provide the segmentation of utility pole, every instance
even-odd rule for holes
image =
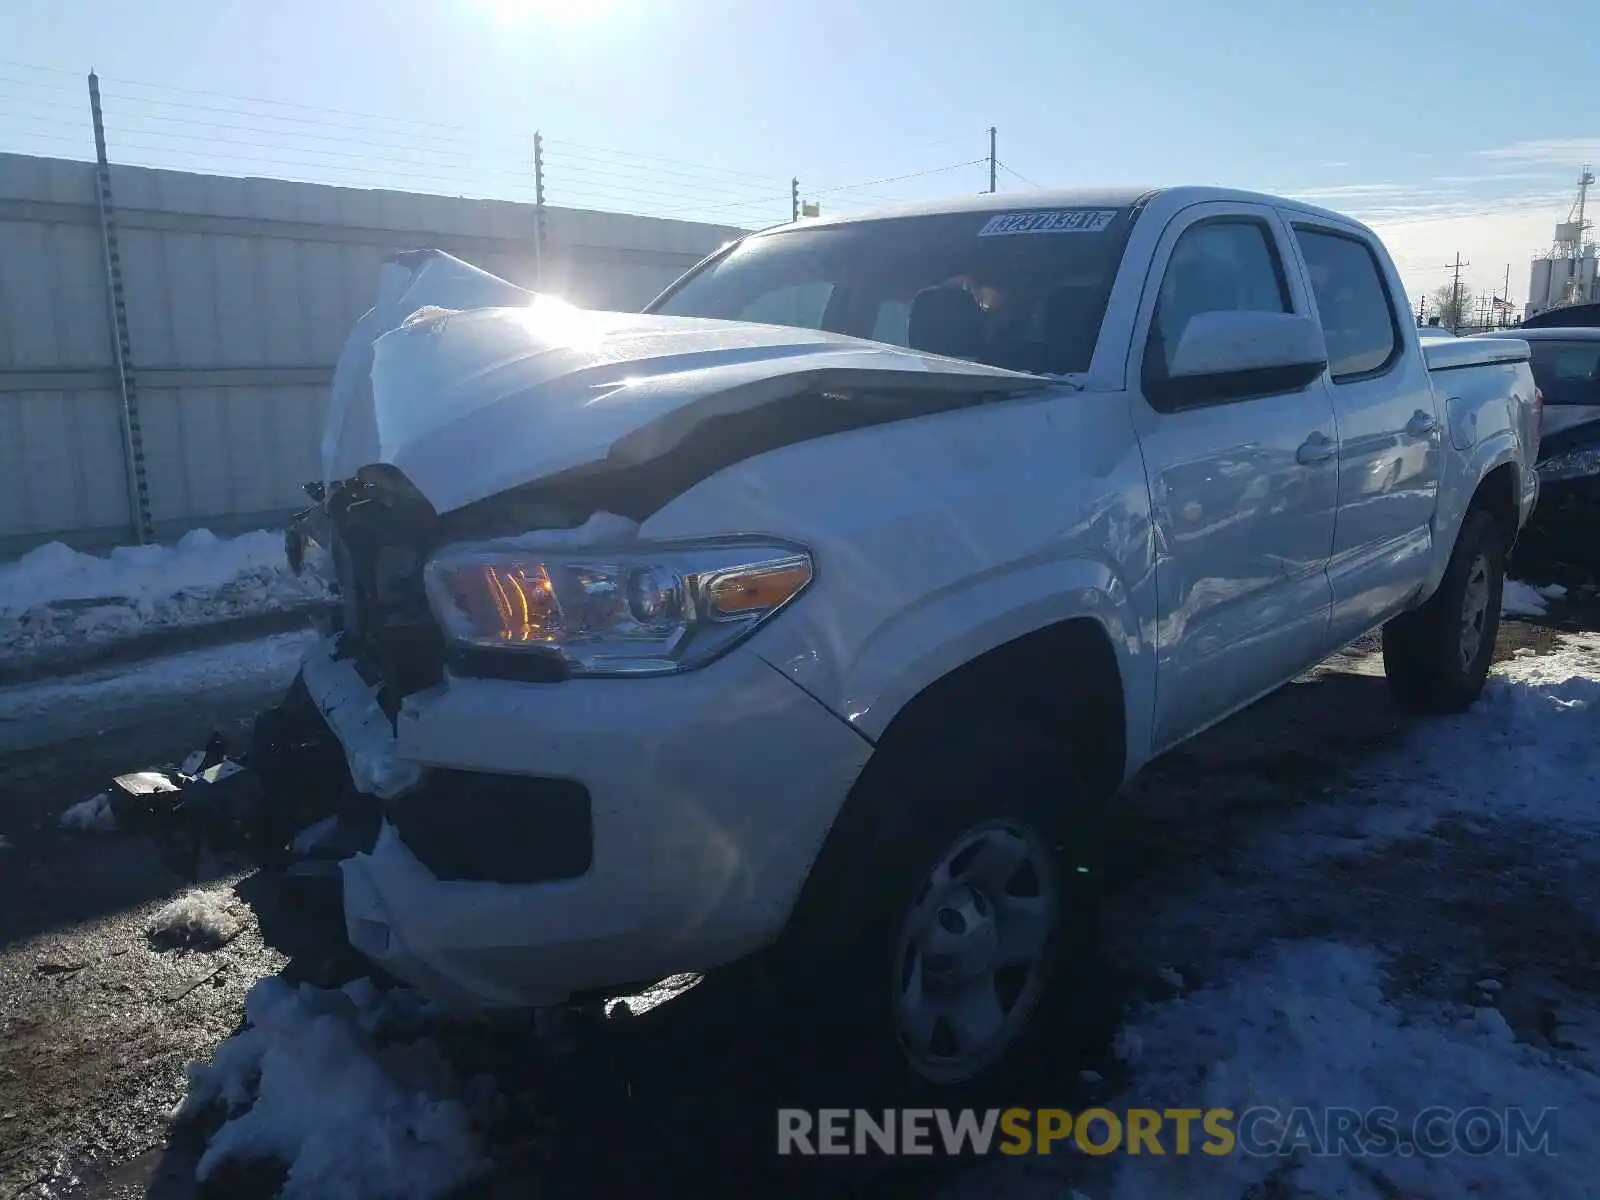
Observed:
[[[1509,282],[1511,270],[1511,265],[1507,264],[1505,272],[1505,278],[1502,296],[1503,305],[1500,310],[1500,327],[1504,329],[1510,309],[1509,300]]]
[[[988,158],[989,174],[989,193],[995,193],[997,189],[997,127],[991,126],[988,131],[989,137],[989,154]]]
[[[131,522],[138,545],[155,542],[150,494],[135,374],[132,363],[131,340],[124,281],[98,77],[92,70],[87,79],[96,153],[95,176],[104,267],[106,271],[113,355],[121,401],[122,433]]]
[[[798,177],[793,177],[791,183],[791,220],[796,221],[800,220],[801,210],[800,195]]]
[[[1446,264],[1447,267],[1453,270],[1453,277],[1450,312],[1446,314],[1452,324],[1452,330],[1462,323],[1460,307],[1461,273],[1463,267],[1470,266],[1470,262],[1463,264],[1458,250],[1453,264]]]

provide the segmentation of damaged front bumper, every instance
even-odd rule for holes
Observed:
[[[381,813],[374,845],[339,861],[345,930],[354,948],[383,971],[446,1001],[477,1008],[558,1004],[578,993],[720,965],[769,943],[781,928],[837,811],[870,753],[870,744],[752,652],[738,651],[699,671],[643,680],[575,680],[547,685],[456,677],[406,697],[392,726],[353,662],[340,657],[334,639],[323,639],[308,652],[303,666],[306,689],[343,746],[356,789],[377,797]]]

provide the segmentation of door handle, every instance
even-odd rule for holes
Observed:
[[[1433,414],[1420,409],[1415,411],[1405,427],[1406,435],[1412,437],[1422,437],[1431,434],[1438,426],[1437,417]]]
[[[1331,459],[1337,452],[1337,442],[1319,431],[1312,434],[1296,450],[1296,461],[1303,465],[1309,465]]]

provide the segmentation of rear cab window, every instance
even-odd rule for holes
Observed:
[[[943,214],[795,227],[749,237],[721,257],[703,265],[662,296],[648,311],[665,315],[788,324],[854,336],[1034,374],[1066,374],[1087,371],[1134,216],[1134,208],[1089,206]]]
[[[1307,269],[1328,349],[1329,374],[1334,385],[1353,382],[1384,373],[1400,358],[1404,347],[1390,289],[1376,255],[1367,240],[1357,234],[1297,223],[1293,230]]]

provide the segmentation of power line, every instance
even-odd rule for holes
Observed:
[[[697,167],[704,170],[717,171],[765,183],[770,182],[772,176],[765,176],[723,167],[711,166],[678,159],[595,146],[589,144],[558,139],[547,139],[546,144],[552,146],[562,146],[612,155],[678,165]]]
[[[367,130],[349,124],[281,114],[252,112],[190,102],[131,96],[115,96],[110,98],[121,104],[148,105],[178,108],[185,111],[200,111],[220,113],[230,116],[366,132],[397,134],[421,140],[427,140],[458,144],[461,139],[459,135],[448,136],[390,129]],[[474,131],[462,130],[467,134]]]
[[[101,76],[101,82],[173,93],[206,96],[254,104],[264,104],[310,111],[413,124],[447,130],[470,132],[466,127],[421,119],[383,115],[310,104],[258,97],[115,77]],[[83,77],[81,72],[58,68],[46,67],[10,60],[0,60],[0,65],[50,73]],[[58,88],[64,90],[78,90],[67,85],[28,80],[30,86]]]
[[[1002,160],[997,160],[999,166],[1007,172],[1028,185],[1037,188],[1043,188],[1044,186],[1030,179],[1014,169]]]
[[[984,158],[977,158],[940,167],[862,182],[858,184],[844,184],[806,190],[812,195],[819,195],[870,187],[946,172],[988,161]],[[734,207],[731,203],[704,209],[699,206],[688,206],[674,211],[682,212],[693,211],[713,211],[717,208]],[[777,193],[772,196],[760,199],[780,199],[788,197],[786,193]]]

